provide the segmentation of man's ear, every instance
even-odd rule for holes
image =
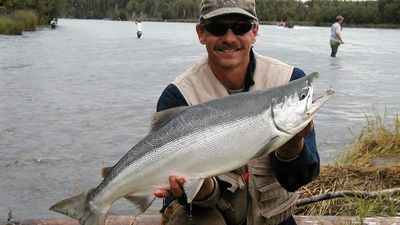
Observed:
[[[252,44],[254,44],[256,41],[258,35],[259,23],[257,22],[255,22],[255,28],[252,30],[253,36]]]
[[[198,37],[199,41],[203,46],[205,43],[205,33],[201,27],[200,23],[199,25],[198,23],[196,26],[196,30]]]

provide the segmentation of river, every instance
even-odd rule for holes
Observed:
[[[96,186],[100,181],[100,167],[114,165],[139,139],[146,135],[151,114],[155,111],[155,104],[163,88],[177,76],[206,54],[204,47],[198,43],[194,23],[143,22],[143,35],[141,39],[136,38],[136,25],[127,21],[112,21],[60,19],[56,29],[40,28],[35,32],[26,32],[20,36],[0,36],[0,219],[6,219],[8,211],[13,211],[15,219],[25,219],[61,216],[48,210],[53,203],[78,192]],[[346,144],[351,143],[359,134],[366,121],[365,116],[375,114],[398,114],[400,107],[400,43],[400,30],[344,28],[343,37],[345,44],[340,46],[337,57],[331,59],[329,43],[330,27],[296,27],[292,29],[262,25],[254,49],[259,53],[273,57],[303,69],[307,74],[317,70],[322,75],[316,85],[317,93],[331,87],[336,90],[335,96],[314,118],[322,163],[333,162]],[[129,213],[134,209],[120,200],[112,210],[114,214]],[[155,213],[159,206],[159,202],[147,213]]]

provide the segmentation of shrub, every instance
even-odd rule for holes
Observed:
[[[12,19],[12,17],[8,15],[3,15],[1,16],[0,17],[0,34],[11,35],[21,35],[23,30],[23,25],[21,24],[16,23],[14,19]]]
[[[0,15],[0,34],[13,35],[21,35],[23,31],[32,31],[36,30],[38,20],[38,16],[37,15],[34,11],[28,10],[18,10],[10,14],[4,15]]]
[[[38,17],[35,12],[34,12],[30,10],[18,10],[14,12],[14,18],[17,23],[22,23],[24,27],[24,31],[35,31],[36,29],[38,18]]]

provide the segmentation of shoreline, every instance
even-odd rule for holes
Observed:
[[[299,216],[293,215],[298,225],[317,225],[321,224],[328,225],[351,224],[360,224],[360,219],[356,216]],[[125,224],[138,225],[156,225],[160,224],[161,220],[160,215],[143,215],[138,217],[132,216],[108,216],[106,223],[108,225],[121,225]],[[45,219],[34,219],[18,221],[16,220],[10,222],[6,221],[0,221],[0,225],[66,225],[80,225],[76,220],[68,218],[47,218]],[[373,225],[379,224],[380,225],[400,225],[400,216],[398,217],[368,217],[363,220],[363,224],[366,225],[370,224]]]

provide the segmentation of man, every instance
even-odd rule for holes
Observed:
[[[344,17],[340,16],[337,16],[335,22],[331,27],[330,45],[331,47],[331,57],[336,57],[336,54],[338,50],[339,45],[344,43],[341,36],[342,26],[344,21]]]
[[[296,224],[291,216],[297,197],[296,190],[319,175],[319,156],[316,148],[315,135],[312,122],[304,130],[272,154],[257,160],[253,160],[246,166],[226,174],[206,179],[191,205],[187,205],[182,187],[185,181],[184,177],[178,175],[170,176],[170,190],[162,189],[154,191],[156,196],[166,198],[163,213],[162,223],[170,225],[195,224],[211,225],[216,224],[240,225],[249,224],[253,225],[264,224]],[[305,75],[303,71],[268,57],[262,56],[252,50],[252,46],[256,42],[259,26],[255,10],[255,0],[202,0],[200,6],[200,22],[195,26],[199,42],[207,48],[208,56],[179,76],[170,84],[166,88],[160,96],[157,106],[157,111],[185,105],[194,105],[231,94],[263,89],[283,84],[291,80],[300,78]]]
[[[56,27],[57,22],[55,18],[53,18],[50,22],[51,28],[53,29],[57,28]]]
[[[140,19],[135,16],[134,19],[135,24],[137,25],[137,38],[141,38],[142,34],[142,24],[141,19]]]

